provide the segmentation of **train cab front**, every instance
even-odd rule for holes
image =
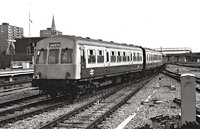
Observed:
[[[39,87],[39,90],[46,92],[54,92],[67,91],[67,89],[71,82],[71,80],[74,80],[75,72],[74,74],[75,69],[74,60],[74,52],[75,54],[74,45],[69,41],[57,38],[48,38],[39,42],[36,48],[35,61],[34,69],[34,73],[32,82],[32,86],[37,87]]]

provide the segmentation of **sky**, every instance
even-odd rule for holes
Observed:
[[[29,38],[29,8],[30,10],[30,18],[32,22],[30,25],[30,37],[40,37],[40,30],[44,30],[51,26],[52,22],[52,18],[54,14],[56,29],[66,35],[72,35],[84,37],[89,37],[93,39],[101,39],[107,41],[112,41],[122,43],[132,44],[149,48],[179,48],[188,47],[192,49],[192,52],[200,52],[200,0],[5,0],[1,1],[0,16],[0,24],[5,21],[11,25],[24,28],[24,36]]]

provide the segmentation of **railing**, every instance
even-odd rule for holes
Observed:
[[[14,70],[10,71],[12,70],[8,71],[0,71],[0,77],[13,76],[21,75],[28,74],[33,74],[34,70],[32,69],[28,69],[26,70]]]
[[[33,69],[23,69],[21,70],[10,70],[8,71],[4,70],[0,71],[0,78],[4,80],[4,78],[9,78],[9,81],[12,82],[14,77],[17,76],[32,75],[33,75],[34,71]]]

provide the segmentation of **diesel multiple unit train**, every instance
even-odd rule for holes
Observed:
[[[73,36],[61,35],[63,36],[55,36],[48,38],[42,40],[37,43],[35,56],[34,75],[32,85],[38,87],[41,91],[46,93],[53,97],[57,96],[59,94],[70,94],[73,99],[82,93],[87,92],[94,92],[98,87],[103,86],[109,84],[117,84],[127,80],[136,78],[146,71],[151,71],[161,66],[162,64],[162,54],[154,50],[148,49],[141,47],[137,46],[104,41],[100,40],[96,40],[88,38],[77,37]]]

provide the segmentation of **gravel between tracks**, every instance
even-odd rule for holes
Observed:
[[[135,113],[136,113],[136,116],[132,118],[132,120],[126,125],[125,129],[129,129],[133,128],[140,127],[146,124],[152,124],[150,118],[155,116],[162,115],[178,115],[181,111],[179,107],[175,105],[172,101],[175,98],[180,98],[180,84],[176,81],[162,74],[159,74],[144,87],[123,106],[119,109],[105,121],[100,125],[97,127],[104,129],[113,129],[117,127],[120,124],[127,118]],[[162,102],[159,104],[152,104],[152,102],[141,104],[141,102],[147,100],[149,97],[149,100],[159,100]],[[172,91],[168,86],[172,85],[170,84],[174,84],[176,86],[176,90]],[[160,83],[161,88],[157,88],[158,83]],[[170,108],[172,107],[170,106],[174,107],[176,108]],[[161,80],[158,79],[161,78]]]

